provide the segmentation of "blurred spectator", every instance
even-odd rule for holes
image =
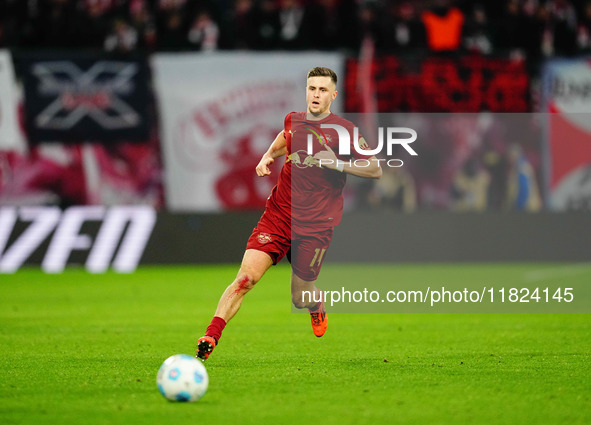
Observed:
[[[532,29],[532,18],[528,18],[524,16],[520,7],[518,0],[507,0],[506,5],[505,14],[500,18],[496,24],[496,35],[495,46],[504,51],[508,51],[514,56],[524,56],[527,49],[527,44],[528,34]]]
[[[186,0],[155,0],[157,1],[154,13],[156,20],[156,48],[163,50],[182,50],[188,48],[187,34],[186,7]]]
[[[157,6],[158,12],[162,12],[166,13],[169,12],[180,11],[186,4],[186,0],[157,0]]]
[[[507,201],[506,205],[508,209],[532,212],[539,211],[542,205],[534,170],[519,144],[513,144],[509,150],[509,172],[507,186]]]
[[[480,166],[475,158],[469,158],[461,169],[454,175],[451,194],[453,202],[453,210],[458,211],[475,211],[479,212],[487,210],[488,200],[488,190],[491,178],[488,173]]]
[[[552,56],[554,53],[554,47],[552,25],[550,13],[547,5],[540,5],[537,9],[534,23],[537,27],[533,34],[539,38],[539,40],[534,40],[539,43],[539,49],[544,56]],[[533,45],[530,51],[532,52],[536,51]]]
[[[464,14],[457,8],[450,6],[449,0],[437,0],[435,7],[422,13],[422,20],[426,29],[428,47],[433,51],[452,51],[456,50],[460,47],[464,22]]]
[[[138,47],[145,49],[154,49],[156,42],[156,29],[154,20],[152,15],[145,0],[131,0],[127,11],[130,21],[130,25],[134,28],[138,35]]]
[[[185,49],[189,46],[182,14],[180,10],[173,10],[165,14],[167,15],[161,26],[157,32],[157,40],[156,45],[158,49],[165,50],[181,50]]]
[[[489,210],[501,210],[504,206],[507,195],[507,189],[506,185],[508,169],[508,162],[506,156],[499,153],[497,149],[491,148],[484,152],[483,159],[484,166],[490,178],[490,183],[488,187],[488,192],[487,197]]]
[[[285,49],[303,49],[308,47],[309,43],[306,25],[306,10],[299,0],[279,0],[279,22],[280,26],[279,33],[279,47]],[[320,30],[320,28],[314,28],[316,29]]]
[[[257,45],[257,40],[259,35],[257,32],[257,22],[256,24],[257,13],[254,7],[253,0],[235,0],[233,11],[230,16],[229,28],[228,31],[230,34],[229,47],[242,50],[254,49]]]
[[[279,18],[275,0],[262,0],[260,7],[256,14],[256,28],[257,34],[256,47],[264,50],[273,49],[277,46],[280,27],[279,22]]]
[[[576,48],[577,24],[576,12],[573,6],[569,0],[552,0],[549,4],[549,12],[550,12],[554,54],[559,55],[570,55],[574,53]]]
[[[591,1],[588,1],[584,6],[582,14],[580,18],[579,23],[577,37],[577,44],[579,48],[583,51],[587,51],[591,50]]]
[[[426,41],[425,28],[422,22],[418,19],[415,7],[412,2],[404,2],[400,4],[392,3],[389,9],[383,14],[380,26],[381,35],[378,40],[378,46],[390,51],[394,51],[407,52],[413,49],[426,47]]]
[[[312,43],[311,47],[328,50],[347,47],[354,48],[358,42],[359,38],[359,25],[356,5],[353,0],[319,0],[314,7],[309,7],[310,16],[308,24],[314,29],[314,36],[310,38]]]
[[[484,7],[480,3],[473,6],[472,14],[465,24],[464,37],[464,43],[467,50],[473,52],[477,52],[483,54],[490,54],[493,49],[493,39],[491,31]]]
[[[219,28],[208,12],[203,11],[196,16],[188,33],[188,40],[191,45],[203,51],[212,51],[217,50],[219,37]]]
[[[378,15],[380,11],[374,4],[368,3],[361,7],[359,14],[359,35],[362,40],[368,37],[374,40],[378,38],[379,32],[379,28]]]
[[[417,197],[415,183],[411,174],[406,171],[404,167],[383,167],[383,173],[381,178],[375,182],[373,189],[369,195],[369,204],[374,207],[383,207],[397,211],[408,213],[415,211],[417,204]]]
[[[138,34],[136,29],[130,25],[125,20],[117,18],[113,22],[113,27],[111,32],[106,37],[104,45],[106,51],[113,52],[113,51],[123,53],[132,51],[137,47],[138,41]]]
[[[84,0],[80,3],[80,7],[77,12],[76,21],[75,37],[78,47],[103,48],[107,35],[111,29],[110,20],[110,12],[112,12],[113,4],[110,0]]]

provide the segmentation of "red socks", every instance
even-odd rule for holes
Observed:
[[[221,337],[222,332],[226,325],[226,321],[220,317],[214,316],[210,324],[207,328],[205,335],[215,338],[217,344]]]

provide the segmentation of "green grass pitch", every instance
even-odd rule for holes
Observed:
[[[35,269],[25,269],[13,275],[0,275],[0,424],[306,424],[591,424],[591,316],[584,314],[331,314],[327,334],[322,338],[314,338],[307,315],[290,313],[289,266],[274,267],[247,297],[238,315],[227,327],[220,345],[206,364],[210,377],[209,391],[200,402],[189,404],[167,402],[158,392],[154,379],[161,362],[173,353],[193,354],[195,342],[208,324],[220,294],[236,273],[236,266],[146,267],[128,275],[109,273],[95,276],[76,269],[57,275],[47,275]],[[388,275],[423,281],[427,276],[485,275],[490,282],[519,277],[547,267],[560,269],[566,265],[500,264],[494,265],[392,265]],[[591,283],[591,265],[555,275],[566,283]]]

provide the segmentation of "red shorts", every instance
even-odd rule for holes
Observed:
[[[316,280],[318,276],[333,234],[333,228],[325,228],[317,229],[313,227],[294,226],[285,216],[267,208],[247,241],[246,249],[255,249],[267,253],[272,259],[275,266],[285,255],[290,262],[294,273],[303,280],[310,281]]]

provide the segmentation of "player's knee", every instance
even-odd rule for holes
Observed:
[[[235,284],[237,286],[236,291],[244,292],[248,292],[254,287],[258,280],[253,274],[249,273],[239,273],[236,279]]]

